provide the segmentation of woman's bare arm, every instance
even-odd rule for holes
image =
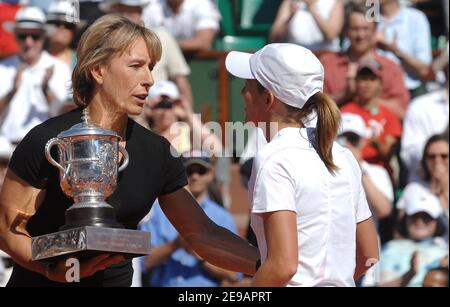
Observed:
[[[159,197],[160,206],[166,216],[174,226],[183,238],[195,252],[208,262],[214,265],[227,270],[242,272],[251,275],[255,274],[256,261],[260,258],[258,249],[230,231],[216,224],[208,218],[199,205],[192,196],[186,189],[182,188],[172,193]]]
[[[2,190],[0,193],[0,248],[10,255],[16,263],[27,269],[38,273],[45,274],[46,267],[41,263],[31,261],[31,238],[26,229],[27,221],[34,215],[45,196],[46,191],[32,187],[16,175],[9,169],[5,178]]]
[[[379,261],[379,246],[377,233],[373,221],[371,217],[369,219],[357,224],[356,233],[356,265],[354,277],[355,281],[363,275],[375,264]]]
[[[298,247],[297,232],[296,213],[292,211],[276,211],[262,214],[264,221],[265,234],[267,245],[267,258],[255,275],[252,286],[257,287],[280,287],[285,286],[292,278],[297,271],[298,263]]]
[[[66,282],[66,275],[67,267],[64,259],[56,263],[51,269],[46,265],[41,262],[36,262],[32,261],[31,244],[31,237],[26,228],[28,221],[36,212],[44,199],[46,191],[35,188],[30,185],[8,169],[0,196],[0,248],[10,255],[15,262],[26,269],[39,273],[54,281],[62,282]],[[125,258],[120,255],[103,254],[98,256],[94,257],[80,263],[80,278],[87,277],[114,264],[122,262]]]
[[[337,0],[332,10],[330,17],[325,19],[320,14],[317,10],[314,4],[310,5],[309,8],[311,14],[316,22],[324,37],[324,41],[331,41],[338,37],[342,30],[344,23],[344,6],[341,0]],[[314,0],[310,1],[314,3]]]
[[[290,21],[294,15],[297,8],[297,6],[293,4],[292,0],[284,0],[280,6],[279,11],[278,9],[277,15],[271,29],[269,36],[269,41],[274,42],[280,42],[284,40],[286,36],[288,30],[288,26]]]

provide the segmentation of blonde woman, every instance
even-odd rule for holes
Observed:
[[[188,191],[183,188],[187,183],[185,170],[181,160],[172,156],[169,142],[135,123],[129,117],[141,114],[150,88],[153,84],[152,69],[161,56],[161,43],[153,32],[122,17],[110,15],[100,18],[82,36],[77,51],[77,65],[72,76],[74,101],[80,108],[52,119],[33,129],[18,146],[12,157],[0,197],[0,248],[9,254],[16,264],[9,282],[9,286],[64,286],[66,272],[65,259],[53,266],[31,261],[31,237],[57,231],[64,222],[64,211],[72,203],[60,190],[57,169],[51,166],[44,157],[44,146],[48,140],[80,121],[83,108],[87,108],[93,123],[103,128],[113,130],[122,137],[121,145],[127,148],[130,158],[130,165],[121,175],[115,193],[107,200],[116,210],[117,220],[128,229],[136,229],[138,223],[148,213],[157,196],[163,212],[194,251],[210,263],[232,271],[240,271],[254,275],[259,252],[237,236],[213,223],[204,213]],[[75,286],[130,286],[133,273],[130,260],[125,260],[122,255],[103,254],[81,262],[80,269],[81,282]]]

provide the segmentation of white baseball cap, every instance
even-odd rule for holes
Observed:
[[[341,116],[341,125],[339,130],[339,134],[343,134],[349,132],[354,133],[361,137],[361,138],[365,138],[369,136],[369,132],[363,119],[360,115],[352,113],[342,113]]]
[[[73,3],[73,1],[65,0],[54,0],[50,5],[48,9],[47,16],[47,22],[57,21],[61,21],[74,24],[81,28],[83,26],[87,23],[84,21],[79,21],[79,11],[77,7]]]
[[[113,5],[118,4],[122,4],[128,6],[139,7],[143,8],[149,4],[150,0],[104,0],[99,4],[99,8],[103,11],[108,13],[111,9]]]
[[[410,197],[405,204],[405,211],[406,215],[410,216],[420,212],[424,212],[430,215],[433,219],[437,219],[443,212],[440,202],[437,196],[425,191],[416,193],[415,197]]]
[[[233,75],[239,78],[246,79],[256,79],[265,88],[274,94],[274,96],[284,103],[296,108],[300,109],[304,106],[308,99],[318,92],[323,91],[324,74],[324,70],[322,65],[316,56],[309,50],[298,45],[286,43],[280,44],[271,44],[267,45],[253,55],[248,53],[232,51],[228,55],[226,59],[226,66],[228,71]]]
[[[41,9],[37,7],[30,6],[28,7],[24,7],[18,10],[15,17],[15,22],[5,22],[4,27],[7,31],[12,32],[16,29],[35,29],[46,30],[45,25],[46,21],[46,17],[44,13]]]
[[[14,147],[5,136],[0,136],[0,161],[9,161],[14,151]]]
[[[155,83],[150,89],[149,94],[149,98],[151,98],[161,96],[166,96],[170,98],[171,99],[176,99],[180,98],[180,93],[177,86],[174,82],[166,80],[162,80]]]

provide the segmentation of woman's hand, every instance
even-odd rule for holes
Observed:
[[[89,277],[100,271],[104,270],[109,267],[124,261],[125,257],[120,254],[111,254],[101,254],[97,256],[91,258],[80,263],[80,278],[84,278]],[[58,261],[55,266],[48,268],[45,275],[49,279],[53,281],[64,283],[68,282],[66,276],[68,269],[66,265],[68,259],[63,259]]]

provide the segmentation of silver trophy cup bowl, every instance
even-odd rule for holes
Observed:
[[[59,169],[61,190],[69,197],[74,199],[74,203],[66,212],[66,224],[60,229],[68,229],[83,226],[97,226],[122,228],[115,220],[114,208],[105,201],[116,189],[118,173],[127,167],[129,159],[126,149],[119,145],[120,137],[112,131],[96,128],[91,125],[90,129],[82,128],[86,131],[72,130],[64,131],[59,136],[48,141],[45,148],[45,154],[48,161]],[[60,163],[54,160],[51,154],[51,150],[54,146],[58,146]],[[123,160],[119,168],[119,152],[123,155]],[[80,134],[88,132],[89,134]]]

